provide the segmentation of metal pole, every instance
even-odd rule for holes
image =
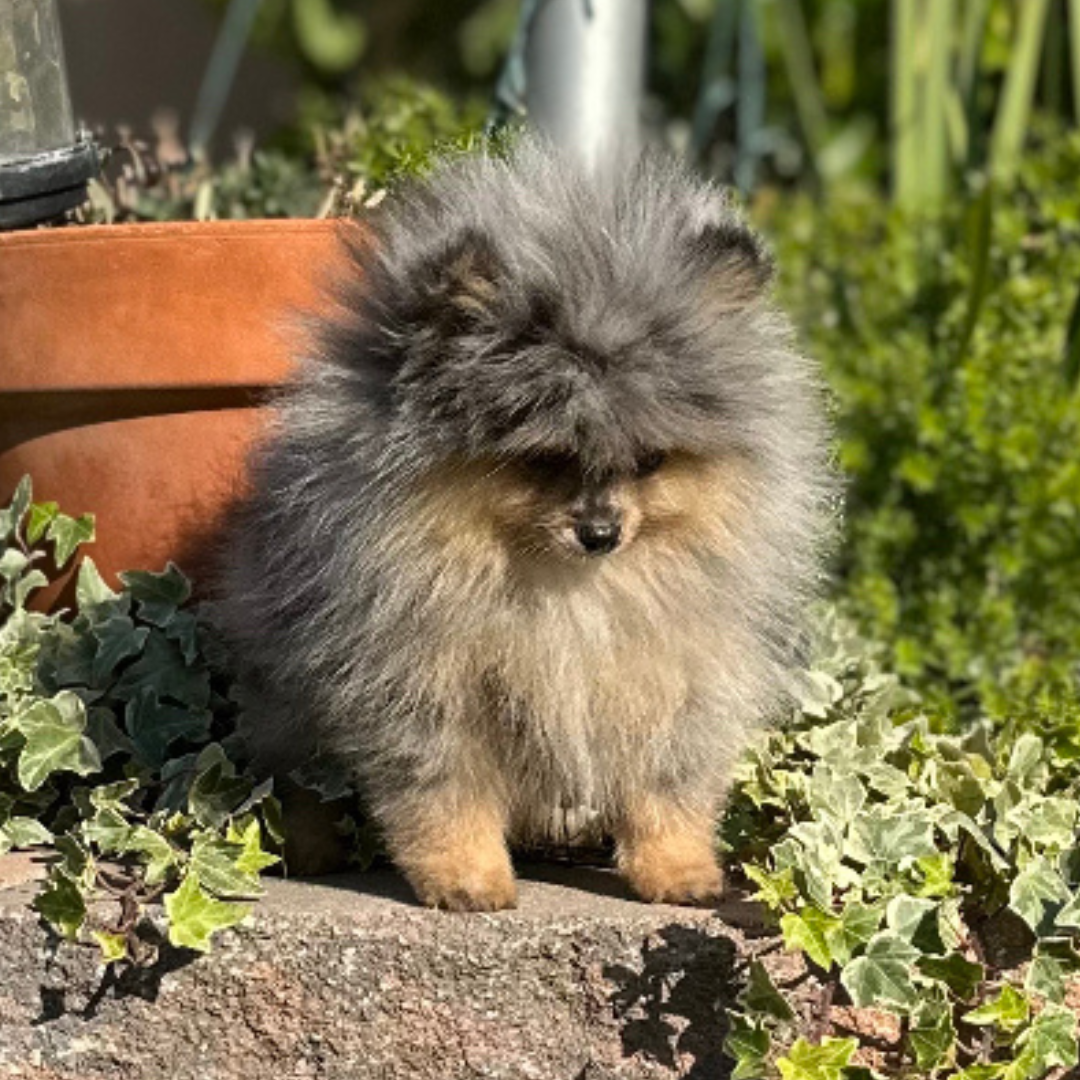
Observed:
[[[532,18],[525,51],[527,109],[531,122],[558,146],[579,154],[590,164],[610,154],[634,153],[641,145],[641,108],[644,87],[648,0],[541,0]]]

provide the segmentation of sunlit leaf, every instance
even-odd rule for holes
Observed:
[[[210,947],[212,935],[237,924],[249,914],[251,906],[217,900],[207,895],[202,889],[196,875],[189,871],[178,889],[164,896],[164,906],[169,922],[169,940],[172,945],[207,953]]]

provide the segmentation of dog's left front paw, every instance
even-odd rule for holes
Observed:
[[[699,906],[707,906],[719,901],[723,891],[723,879],[721,871],[711,854],[693,854],[669,850],[660,845],[643,845],[640,849],[626,855],[620,861],[623,876],[638,897],[647,902]]]

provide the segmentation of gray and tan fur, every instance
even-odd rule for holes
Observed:
[[[817,579],[831,483],[822,396],[814,368],[795,348],[788,322],[769,302],[770,258],[721,193],[660,154],[589,176],[538,143],[525,141],[507,160],[474,157],[446,163],[428,180],[396,194],[353,247],[355,271],[313,357],[277,403],[271,434],[253,461],[251,504],[230,541],[225,618],[262,694],[248,733],[267,765],[294,767],[311,750],[334,754],[353,768],[393,856],[425,903],[484,910],[513,904],[516,893],[505,840],[535,834],[557,806],[590,806],[616,839],[620,869],[643,898],[703,902],[720,890],[712,830],[733,761],[750,733],[782,703],[806,605]]]

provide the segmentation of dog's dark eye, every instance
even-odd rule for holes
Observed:
[[[637,477],[646,477],[658,471],[666,459],[665,453],[661,451],[651,451],[639,457],[636,462],[635,473]]]

